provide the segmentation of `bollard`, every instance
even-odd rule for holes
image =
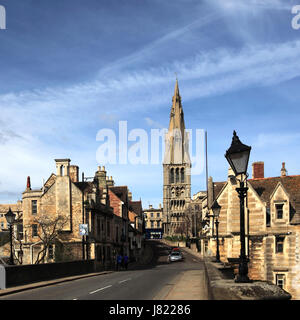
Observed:
[[[6,289],[6,273],[5,268],[4,266],[0,264],[0,290],[2,289]]]

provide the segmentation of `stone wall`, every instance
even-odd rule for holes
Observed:
[[[59,278],[64,277],[78,275],[82,274],[95,272],[94,260],[88,260],[84,261],[75,261],[69,262],[32,265],[5,266],[6,274],[6,287],[11,287],[21,285],[23,285],[34,282],[50,280]]]

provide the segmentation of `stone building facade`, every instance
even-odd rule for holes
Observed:
[[[172,105],[168,132],[165,137],[165,151],[163,165],[163,205],[164,227],[164,235],[173,235],[181,233],[185,223],[185,213],[186,209],[189,205],[191,198],[191,162],[189,154],[189,136],[185,129],[184,115],[179,92],[178,81],[176,80],[174,95],[172,99]]]
[[[133,201],[130,197],[129,206],[129,219],[130,223],[129,228],[129,247],[130,255],[133,259],[132,260],[138,261],[142,254],[142,250],[143,242],[145,238],[145,223],[143,215],[142,201]]]
[[[114,263],[117,252],[129,254],[129,238],[128,229],[130,221],[128,217],[130,192],[127,187],[114,186],[114,181],[108,177],[104,167],[99,167],[93,178],[84,178],[84,173],[80,182],[79,177],[79,167],[70,164],[70,159],[56,159],[56,174],[51,174],[41,189],[31,190],[30,180],[27,181],[27,187],[22,196],[22,200],[19,204],[21,217],[17,222],[22,225],[22,235],[20,241],[14,241],[15,258],[18,252],[22,252],[22,264],[29,264],[36,263],[39,259],[41,263],[48,262],[89,259],[94,259],[100,265],[110,265]],[[80,232],[80,226],[88,225],[88,234],[84,235]],[[42,251],[46,246],[47,250]],[[16,211],[12,205],[12,210]]]
[[[145,223],[145,234],[147,239],[161,239],[163,236],[163,209],[160,203],[159,208],[155,209],[151,204],[148,209],[144,209],[143,211]]]
[[[248,190],[245,205],[246,252],[249,259],[249,279],[268,281],[281,287],[292,295],[293,299],[300,299],[300,179],[300,175],[288,176],[285,167],[285,163],[282,163],[281,176],[264,178],[264,162],[253,163],[253,177],[247,181]],[[208,193],[212,196],[212,200],[216,199],[221,207],[219,219],[219,245],[221,261],[225,263],[236,260],[240,254],[240,202],[236,189],[239,184],[231,169],[229,169],[227,182],[214,182],[210,179]],[[201,239],[204,255],[216,255],[216,234],[214,217],[210,208],[208,197],[203,200],[203,221],[205,221]]]

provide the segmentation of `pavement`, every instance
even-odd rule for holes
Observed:
[[[191,271],[186,271],[179,275],[174,284],[170,289],[165,295],[161,297],[161,300],[208,300],[208,298],[205,278],[205,274],[203,270],[189,270]]]

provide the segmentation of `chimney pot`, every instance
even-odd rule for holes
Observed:
[[[31,189],[31,185],[30,176],[28,176],[27,179],[27,189]]]

